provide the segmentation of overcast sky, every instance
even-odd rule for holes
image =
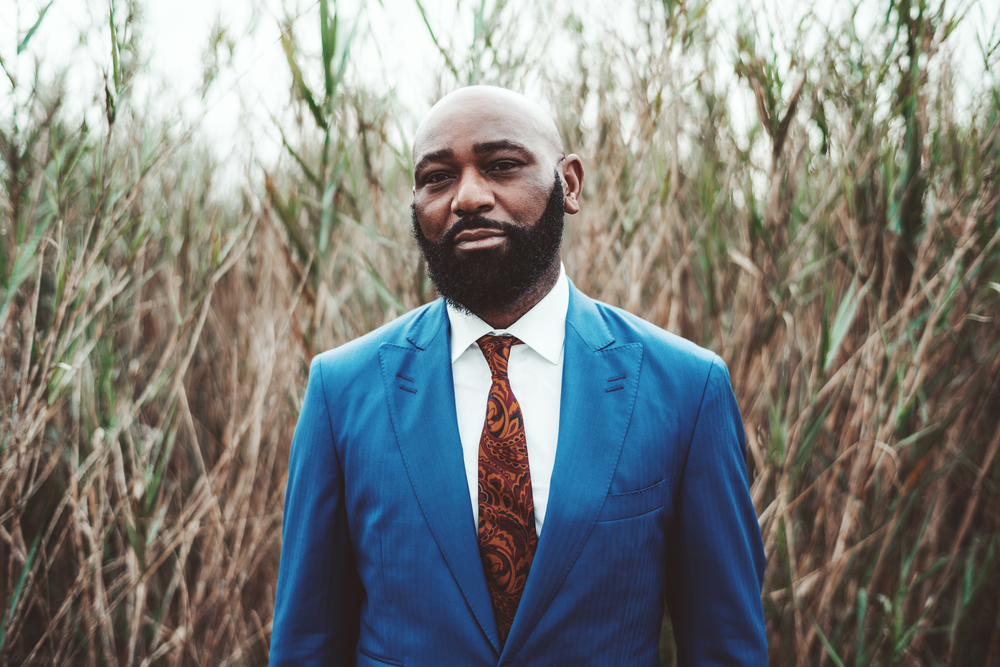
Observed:
[[[259,159],[266,162],[280,154],[271,118],[286,112],[289,74],[279,39],[279,23],[292,16],[297,36],[307,49],[317,47],[318,4],[316,0],[149,0],[143,3],[141,50],[148,59],[152,76],[144,77],[138,99],[149,99],[163,118],[200,126],[205,136],[222,156],[253,137]],[[80,109],[90,108],[91,123],[99,123],[100,105],[90,104],[103,90],[102,72],[111,68],[107,22],[109,3],[105,0],[55,0],[24,53],[18,57],[15,48],[49,0],[0,0],[0,57],[19,81],[30,80],[36,59],[42,63],[43,79],[58,71],[66,72],[70,104]],[[402,104],[407,132],[431,102],[442,64],[414,0],[349,0],[338,3],[343,26],[358,25],[352,59],[354,76],[383,93],[391,87]],[[776,32],[778,42],[794,33],[808,6],[800,0],[713,0],[709,5],[714,23],[721,26],[718,42],[720,54],[732,53],[732,32],[742,10],[755,9]],[[960,28],[954,58],[968,81],[984,76],[976,36],[997,29],[1000,0],[967,0],[946,5],[950,11],[969,5],[969,16]],[[471,2],[424,0],[431,23],[440,39],[461,49],[472,41]],[[222,25],[237,45],[231,62],[203,100],[200,95],[206,45],[215,25]],[[603,26],[610,24],[626,30],[632,18],[631,4],[615,0],[584,0],[571,3],[597,40]],[[881,2],[865,0],[855,20],[862,37],[882,27]],[[827,0],[816,4],[816,14],[829,25],[837,25],[851,8],[848,0]],[[510,5],[536,11],[539,6],[552,7],[550,16],[559,16],[571,5],[565,0],[546,3],[511,1]],[[0,77],[0,114],[9,114],[9,81]],[[732,99],[732,106],[746,105],[747,99]]]

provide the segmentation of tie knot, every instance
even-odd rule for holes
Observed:
[[[511,347],[523,342],[512,336],[499,336],[487,334],[483,336],[476,341],[482,352],[494,376],[507,377],[508,373],[508,364]]]

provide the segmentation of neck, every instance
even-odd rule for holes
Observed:
[[[558,256],[553,264],[543,275],[534,288],[527,293],[510,307],[501,311],[491,312],[473,312],[481,319],[495,329],[507,329],[538,303],[546,295],[552,290],[558,280],[560,273],[560,260]]]

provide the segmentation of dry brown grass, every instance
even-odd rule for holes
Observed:
[[[646,8],[639,41],[612,36],[599,47],[587,44],[569,21],[565,32],[578,48],[578,69],[543,80],[569,149],[583,156],[588,170],[583,212],[569,221],[564,259],[580,289],[720,352],[729,366],[747,430],[753,496],[769,558],[764,598],[772,665],[1000,664],[1000,460],[1000,209],[1000,91],[986,80],[968,114],[952,100],[946,13],[897,2],[883,39],[861,44],[842,26],[830,26],[825,52],[782,71],[749,27],[736,36],[739,83],[756,98],[757,124],[740,139],[713,78],[722,66],[709,55],[712,28],[697,7],[671,2]],[[409,235],[410,157],[389,139],[396,121],[387,102],[337,78],[344,49],[327,43],[329,58],[306,59],[288,32],[289,63],[324,81],[320,92],[295,79],[301,124],[287,130],[288,162],[222,205],[212,195],[213,162],[188,140],[145,125],[128,103],[129,71],[114,73],[102,131],[77,127],[62,111],[58,94],[39,87],[26,97],[15,123],[2,118],[0,345],[0,662],[6,664],[263,664],[266,659],[278,555],[285,462],[311,355],[364,333],[434,297]],[[454,77],[511,84],[524,80],[530,56],[493,50],[491,36],[527,19],[504,7],[482,17],[480,40],[468,61],[449,54]],[[577,121],[587,108],[597,108],[595,127]],[[672,662],[669,631],[662,660]]]

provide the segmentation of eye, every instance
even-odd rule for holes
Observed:
[[[437,184],[443,182],[449,178],[449,174],[443,171],[431,172],[433,173],[428,174],[421,179],[424,183],[429,184]]]
[[[490,170],[496,172],[503,172],[512,170],[519,166],[519,163],[511,160],[502,160],[495,163],[491,166]]]

